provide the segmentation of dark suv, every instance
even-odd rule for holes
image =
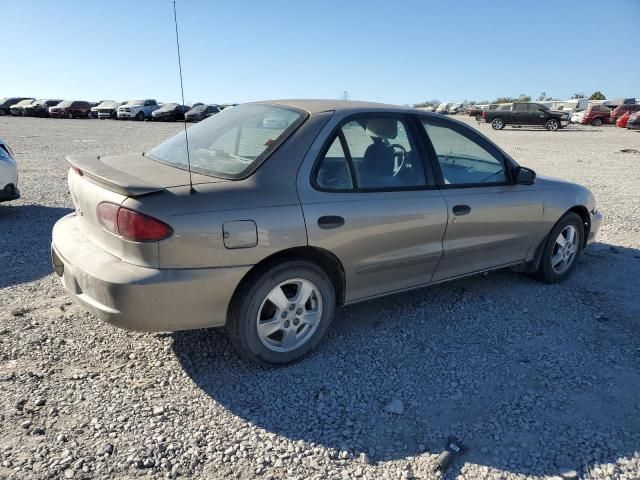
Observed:
[[[55,106],[49,108],[49,116],[53,118],[89,118],[91,105],[88,101],[63,101]]]
[[[40,99],[23,108],[23,115],[27,116],[38,117],[49,117],[49,108],[58,104],[63,100],[57,99],[52,100],[50,99]]]
[[[16,116],[22,116],[24,113],[23,109],[35,101],[36,100],[32,98],[28,98],[21,101],[15,104],[10,107],[10,111],[11,115]]]
[[[8,115],[10,112],[10,108],[21,101],[26,99],[26,97],[9,97],[0,99],[0,116]]]

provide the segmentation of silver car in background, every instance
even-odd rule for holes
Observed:
[[[54,267],[70,294],[101,319],[129,330],[160,331],[226,326],[233,344],[249,359],[264,366],[294,362],[318,345],[332,323],[336,307],[498,268],[528,272],[549,283],[561,281],[571,273],[583,248],[593,241],[602,219],[592,194],[584,187],[560,180],[537,178],[533,171],[522,166],[475,129],[444,116],[408,108],[364,102],[308,100],[281,100],[240,105],[210,117],[188,129],[189,157],[183,131],[142,155],[69,157],[69,189],[77,211],[59,220],[53,231],[52,256]]]
[[[0,138],[0,202],[8,201],[18,199],[20,195],[18,188],[18,176],[17,165],[12,152],[8,145]]]

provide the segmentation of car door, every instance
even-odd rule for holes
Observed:
[[[510,123],[518,125],[525,125],[530,123],[530,118],[529,111],[526,103],[517,103],[512,106],[510,114]]]
[[[343,266],[346,282],[345,302],[349,302],[429,283],[442,254],[442,241],[447,219],[446,205],[440,192],[435,186],[434,177],[429,163],[424,161],[424,146],[416,136],[416,125],[407,116],[383,113],[373,113],[348,117],[342,121],[334,119],[326,126],[306,156],[298,176],[298,189],[305,219],[309,245],[325,250],[336,256]]]
[[[421,117],[419,121],[424,130],[433,161],[436,178],[448,210],[448,223],[443,239],[443,256],[433,276],[434,282],[497,267],[511,265],[523,261],[532,243],[532,232],[536,232],[543,215],[542,197],[532,186],[513,184],[511,171],[514,164],[490,142],[465,125],[431,117]]]

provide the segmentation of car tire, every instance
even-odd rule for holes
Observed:
[[[67,112],[66,114],[66,118],[69,119],[73,119],[73,115],[72,112]]]
[[[482,121],[482,114],[476,114],[475,116],[475,120],[479,122]]]
[[[603,120],[600,118],[595,118],[591,123],[592,126],[598,127],[602,125],[603,124]]]
[[[505,126],[505,124],[502,118],[498,117],[494,119],[493,119],[491,123],[492,128],[495,130],[500,130],[504,128]]]
[[[318,346],[327,332],[335,313],[336,296],[333,284],[323,270],[313,263],[299,260],[290,260],[259,271],[241,283],[230,305],[226,327],[231,341],[238,351],[249,361],[262,366],[280,366],[298,361]],[[300,293],[308,297],[303,304],[295,303],[296,297]],[[270,298],[277,300],[272,302]]]
[[[554,118],[548,120],[545,124],[545,128],[549,131],[557,131],[560,127],[560,122],[556,119],[552,119]]]
[[[584,224],[581,217],[577,214],[573,212],[568,212],[558,221],[549,234],[546,241],[539,266],[535,275],[538,279],[550,284],[561,282],[567,278],[573,271],[581,255],[584,243],[584,237],[585,233]],[[573,232],[573,236],[569,239],[570,232]],[[564,240],[566,247],[561,246]]]
[[[7,113],[5,109],[0,109],[0,116],[6,116]]]
[[[138,112],[138,113],[135,118],[138,121],[144,121],[145,117],[143,112]]]

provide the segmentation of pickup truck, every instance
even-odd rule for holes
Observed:
[[[555,131],[568,125],[569,121],[569,114],[557,111],[553,111],[542,105],[537,103],[521,102],[515,102],[508,109],[486,110],[482,113],[486,123],[490,123],[494,130],[501,130],[507,125],[515,125],[522,126],[526,125],[539,126],[543,126],[548,130]]]
[[[160,108],[155,99],[134,99],[117,108],[117,119],[134,119],[140,121],[152,119],[152,112]]]

